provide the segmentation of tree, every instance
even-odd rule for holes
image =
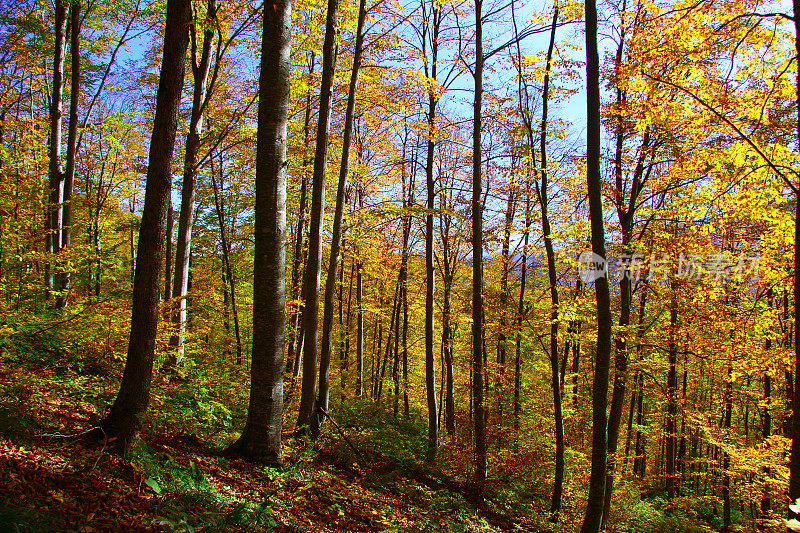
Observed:
[[[74,217],[73,194],[77,150],[78,128],[78,107],[80,94],[81,76],[80,40],[81,22],[81,5],[79,0],[72,0],[70,8],[70,42],[71,64],[70,103],[69,112],[66,166],[63,176],[63,192],[62,225],[60,235],[55,235],[56,239],[60,238],[60,251],[66,250],[71,244],[72,229]],[[66,263],[58,276],[58,294],[55,304],[56,308],[66,308],[68,293],[70,286],[70,266]]]
[[[317,408],[318,412],[311,420],[312,434],[316,435],[327,414],[330,391],[329,377],[332,341],[334,296],[336,285],[336,273],[339,266],[340,247],[342,239],[342,223],[345,200],[345,191],[349,169],[349,165],[357,89],[362,58],[364,35],[364,25],[366,17],[366,0],[360,0],[356,33],[356,40],[345,115],[342,149],[333,225],[333,231],[329,259],[323,305],[323,321],[320,356],[320,369]]]
[[[791,437],[792,437],[789,484],[789,499],[791,505],[800,498],[800,409],[796,408],[800,405],[800,329],[795,325],[794,353],[795,357],[792,406]],[[800,261],[800,206],[798,207],[794,219],[794,265],[793,288],[795,321],[800,314]],[[800,0],[793,0],[793,6],[795,38],[795,59],[800,61]],[[800,73],[796,79],[796,94],[797,117],[796,130],[798,147],[800,151]],[[793,183],[793,190],[796,201],[800,202],[800,181]],[[792,519],[800,515],[790,509],[789,515]]]
[[[325,190],[331,101],[335,63],[335,41],[339,0],[328,0],[322,58],[322,77],[320,91],[320,100],[312,184],[312,196],[309,229],[308,260],[304,271],[302,292],[304,303],[302,325],[304,338],[302,367],[303,371],[300,406],[296,426],[300,434],[311,428],[312,417],[317,416],[316,403],[317,342],[319,302],[319,292],[322,256],[322,232],[325,204]]]
[[[475,0],[475,60],[474,73],[473,134],[472,176],[472,268],[473,272],[472,287],[472,363],[473,369],[472,392],[474,407],[475,479],[478,485],[478,494],[481,495],[486,477],[487,455],[485,429],[484,380],[483,354],[484,350],[483,269],[483,216],[482,191],[482,161],[481,140],[484,54],[482,32],[482,0]]]
[[[256,171],[255,243],[253,305],[253,341],[250,396],[247,422],[241,436],[230,449],[273,466],[281,465],[281,432],[283,417],[283,384],[285,297],[286,170],[286,130],[289,89],[291,22],[291,0],[280,0],[271,7],[265,6],[263,19],[261,70],[259,80],[259,96]]]
[[[181,194],[181,207],[178,222],[177,241],[175,247],[174,280],[172,284],[172,298],[177,300],[175,310],[172,316],[173,326],[178,333],[170,337],[170,346],[176,351],[165,364],[173,370],[183,366],[183,346],[187,315],[187,294],[191,248],[192,225],[194,217],[195,185],[201,138],[203,114],[213,89],[213,84],[209,87],[208,80],[211,63],[211,52],[215,34],[216,0],[207,0],[202,43],[198,43],[197,21],[193,21],[190,29],[191,45],[191,68],[193,79],[192,105],[190,114],[189,127],[185,145]],[[198,58],[198,45],[202,45],[202,49]],[[217,57],[217,70],[221,60]]]
[[[580,533],[595,533],[600,531],[603,512],[607,459],[607,404],[611,343],[611,318],[609,286],[607,276],[603,275],[594,280],[597,306],[597,338],[592,397],[593,416],[592,421],[592,463],[588,497],[584,521]],[[598,259],[605,260],[606,256],[600,168],[600,101],[599,86],[600,78],[597,39],[597,8],[595,0],[588,0],[585,4],[587,104],[587,138],[586,175],[590,214],[592,251]]]
[[[564,430],[559,362],[559,298],[555,256],[548,210],[548,185],[549,177],[547,153],[547,127],[550,81],[552,57],[559,11],[557,2],[554,7],[549,45],[548,46],[542,98],[542,112],[540,136],[540,154],[541,178],[536,188],[541,210],[541,221],[546,253],[551,302],[550,327],[550,348],[551,384],[554,407],[556,453],[554,483],[551,501],[551,521],[557,522],[560,511],[563,488],[564,466]]]
[[[150,147],[145,200],[137,249],[138,260],[135,269],[133,291],[130,335],[126,362],[120,389],[112,406],[99,426],[105,439],[115,439],[115,449],[125,453],[137,435],[141,424],[141,418],[149,403],[160,295],[160,273],[171,182],[171,165],[177,125],[177,115],[183,86],[185,67],[185,56],[188,45],[191,13],[189,0],[167,0],[162,61]]]
[[[48,177],[48,202],[46,207],[45,242],[45,249],[51,256],[45,266],[45,275],[46,297],[49,298],[54,286],[54,281],[52,260],[59,251],[60,247],[60,236],[62,213],[61,205],[63,190],[61,162],[61,140],[63,87],[64,83],[63,76],[67,11],[66,0],[56,0],[54,26],[55,42],[53,62],[52,85],[52,93],[50,101],[50,127]]]
[[[436,120],[436,110],[439,98],[436,87],[438,62],[439,35],[442,18],[442,7],[432,2],[429,15],[425,17],[422,30],[422,44],[425,74],[432,82],[428,90],[427,139],[427,150],[425,171],[426,175],[427,205],[428,212],[425,218],[425,254],[426,276],[425,311],[425,377],[428,412],[428,431],[427,460],[431,462],[435,461],[438,444],[438,421],[436,395],[434,323],[435,276],[434,261],[434,211],[435,206],[434,159]],[[429,62],[426,51],[429,40],[432,56]],[[446,424],[449,429],[452,425],[452,419]],[[427,5],[423,2],[422,7],[424,12]]]

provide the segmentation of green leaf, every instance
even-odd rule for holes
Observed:
[[[161,490],[161,488],[156,480],[152,478],[146,478],[144,481],[145,484],[153,490],[156,494],[160,494]]]

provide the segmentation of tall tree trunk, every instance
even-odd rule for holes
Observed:
[[[300,284],[304,259],[305,225],[306,220],[308,181],[308,167],[310,163],[308,156],[308,148],[310,141],[311,107],[311,91],[315,62],[315,55],[313,50],[310,55],[308,76],[309,80],[306,96],[306,101],[303,131],[303,152],[302,173],[297,226],[295,234],[295,244],[293,258],[291,296],[292,301],[298,301],[300,297]],[[287,373],[293,373],[293,386],[294,386],[302,352],[302,341],[303,337],[300,331],[300,321],[303,306],[298,302],[292,314],[289,331],[289,339],[287,353]]]
[[[526,311],[525,298],[527,279],[527,268],[530,228],[532,223],[531,212],[531,181],[536,163],[536,153],[534,149],[532,118],[528,88],[523,70],[523,60],[520,44],[520,36],[515,17],[515,10],[512,2],[512,21],[514,29],[516,48],[515,66],[518,74],[518,109],[524,123],[528,139],[528,145],[530,158],[526,162],[526,185],[525,228],[523,238],[523,252],[518,306],[516,320],[517,331],[515,349],[515,371],[513,401],[513,428],[518,432],[520,428],[521,404],[521,346],[523,317]],[[518,447],[516,442],[513,450],[517,451]]]
[[[629,458],[630,447],[632,439],[632,433],[634,418],[636,411],[636,406],[642,402],[640,395],[644,392],[637,388],[639,381],[644,376],[639,370],[634,378],[631,398],[624,459],[623,473],[625,472]],[[646,284],[639,287],[641,291],[640,295],[639,310],[637,333],[638,340],[637,349],[637,359],[641,361],[642,338],[643,334],[644,317],[646,306]],[[636,473],[635,460],[634,461],[634,474]],[[637,435],[640,430],[637,429]]]
[[[800,497],[800,409],[794,408],[792,412],[791,433],[792,437],[789,484],[789,496],[790,504],[794,504]],[[793,288],[795,318],[800,316],[800,268],[796,267],[800,264],[800,216],[795,216],[794,255],[794,265]],[[795,323],[794,330],[794,348],[795,358],[792,394],[792,407],[800,405],[800,337],[799,329]],[[795,47],[796,57],[800,59],[800,0],[793,0],[793,5],[795,33]],[[800,106],[797,105],[797,140],[800,148]],[[796,103],[800,104],[800,74],[796,78]],[[796,185],[795,198],[800,206],[800,193],[796,193],[800,185],[800,181]],[[789,517],[794,518],[800,517],[797,513],[790,510]]]
[[[410,416],[410,409],[408,391],[408,327],[409,323],[408,318],[408,302],[407,279],[407,270],[406,270],[403,293],[403,315],[402,338],[402,348],[403,352],[402,361],[403,399],[404,409],[404,415],[407,420]],[[410,228],[410,220],[409,225]]]
[[[730,456],[727,451],[723,451],[723,484],[722,489],[723,511],[723,526],[721,531],[726,532],[731,531],[731,509],[730,486],[731,479],[729,471],[730,465]],[[732,369],[729,365],[727,376],[725,392],[725,398],[723,427],[726,434],[730,433],[732,417],[732,392],[733,382]]]
[[[628,367],[628,347],[626,331],[630,323],[632,292],[633,270],[625,270],[619,284],[620,288],[620,310],[619,325],[622,332],[615,340],[616,357],[613,389],[608,421],[608,453],[609,461],[604,504],[604,517],[601,528],[605,527],[613,495],[614,473],[618,461],[617,456],[619,433],[626,390]],[[616,127],[616,145],[614,171],[615,179],[615,206],[622,233],[622,254],[632,261],[633,255],[631,246],[636,210],[639,203],[638,197],[646,180],[645,171],[645,162],[650,150],[650,130],[648,126],[644,131],[642,143],[630,186],[626,187],[623,180],[623,156],[625,127],[622,116],[618,116]],[[624,55],[625,29],[623,25],[615,59],[615,78],[618,84]],[[627,93],[618,86],[617,91],[617,104],[622,110],[627,98]],[[628,4],[623,2],[623,12]]]
[[[497,411],[498,423],[503,427],[503,402],[505,394],[505,375],[507,359],[507,337],[506,333],[507,323],[507,313],[509,302],[509,290],[508,283],[511,262],[510,253],[510,244],[512,228],[516,209],[516,181],[512,178],[509,182],[509,187],[503,229],[503,237],[501,251],[502,271],[501,275],[499,300],[500,306],[500,325],[497,343],[497,354],[496,361],[498,369],[496,379],[497,399]],[[512,174],[514,171],[514,159],[512,159]]]
[[[677,311],[677,303],[674,295],[670,311],[670,326],[668,354],[667,401],[667,411],[665,436],[666,440],[665,451],[666,456],[665,465],[665,470],[668,499],[672,499],[677,496],[676,459],[677,413]],[[672,289],[675,290],[675,284]]]
[[[168,201],[165,255],[164,293],[163,298],[164,304],[163,308],[164,320],[168,320],[170,317],[168,301],[171,297],[173,257],[173,242],[174,220],[174,213],[171,198]]]
[[[444,361],[443,368],[444,389],[442,393],[446,431],[451,435],[455,435],[455,416],[453,358],[452,312],[451,297],[455,264],[452,258],[450,227],[452,223],[452,216],[445,212],[452,207],[452,190],[444,184],[440,193],[440,233],[442,244],[442,277],[443,285],[442,308],[442,328],[441,347]],[[428,384],[426,375],[426,393]],[[437,441],[438,439],[438,426],[437,428]]]
[[[211,176],[214,195],[215,209],[219,226],[222,249],[223,263],[225,270],[225,278],[229,286],[231,306],[234,322],[234,331],[236,343],[236,364],[241,366],[242,360],[242,348],[239,319],[234,280],[231,263],[230,254],[230,243],[226,234],[224,207],[224,198],[221,198],[221,191],[223,176],[222,166],[220,161],[220,184],[216,181],[212,156],[212,165]]]
[[[484,404],[484,376],[483,355],[484,351],[483,268],[483,228],[482,181],[482,157],[481,144],[483,81],[484,57],[482,35],[482,0],[475,0],[475,59],[474,82],[473,144],[472,164],[473,168],[472,185],[472,264],[473,268],[472,291],[472,344],[473,370],[472,391],[474,407],[475,477],[478,499],[483,497],[483,484],[486,478],[487,458]]]
[[[191,66],[194,84],[188,135],[186,139],[183,166],[183,178],[181,192],[181,208],[179,216],[175,258],[173,290],[172,296],[176,307],[173,311],[173,328],[177,333],[170,337],[171,354],[165,366],[180,373],[183,369],[184,335],[187,325],[187,297],[189,273],[189,259],[191,252],[191,240],[195,201],[195,185],[197,173],[197,162],[200,148],[203,114],[208,99],[207,84],[211,61],[211,50],[215,32],[216,0],[208,0],[201,55],[197,56],[198,40],[195,21],[191,26],[192,61]]]
[[[55,0],[54,30],[55,42],[52,71],[52,88],[49,114],[50,128],[50,133],[48,157],[49,162],[48,171],[48,198],[45,217],[45,249],[49,257],[45,265],[45,278],[46,298],[50,298],[54,285],[53,269],[55,256],[59,251],[62,209],[61,208],[63,180],[61,169],[61,131],[63,110],[62,106],[64,81],[63,76],[66,42],[67,0]]]
[[[287,117],[289,102],[291,23],[291,0],[277,0],[271,7],[264,8],[261,59],[256,157],[256,185],[253,308],[253,336],[250,396],[247,421],[241,436],[232,446],[232,450],[270,465],[281,466],[281,431],[283,419],[283,387],[285,316],[286,173]]]
[[[349,371],[349,352],[351,340],[350,332],[351,330],[351,319],[353,288],[353,283],[355,276],[355,257],[351,260],[350,275],[347,302],[347,318],[343,322],[343,272],[342,275],[339,297],[339,317],[340,339],[340,401],[343,405],[346,395],[346,378]],[[341,263],[344,264],[344,256]]]
[[[60,250],[65,250],[70,247],[73,221],[73,209],[72,200],[75,175],[78,129],[78,109],[80,93],[81,77],[80,50],[81,5],[79,0],[72,0],[70,11],[70,24],[71,28],[70,37],[71,67],[70,98],[67,151],[66,156],[66,167],[63,176],[63,197],[61,239]],[[61,309],[67,307],[70,284],[70,274],[67,260],[62,262],[63,271],[59,273],[58,290],[59,294],[55,302],[55,307]]]
[[[373,349],[372,362],[370,366],[371,370],[371,385],[370,394],[371,398],[376,399],[377,397],[378,385],[378,373],[380,361],[381,348],[383,339],[383,323],[380,315],[376,315],[376,323],[374,329],[376,333],[373,343]],[[382,297],[379,303],[379,309],[383,307]]]
[[[433,212],[436,193],[434,180],[436,115],[438,97],[434,90],[429,90],[428,95],[426,171],[427,210],[425,220],[425,255],[426,277],[425,310],[425,378],[428,415],[428,435],[426,455],[427,462],[435,463],[438,444],[438,420],[436,394],[435,357],[434,337],[435,333],[434,307],[435,295],[434,244],[434,231]],[[442,10],[432,1],[430,18],[423,27],[423,36],[422,41],[426,74],[436,83],[437,77],[438,41]],[[447,317],[442,317],[443,325],[442,341],[445,352],[445,360],[449,358],[452,365],[452,353],[448,353],[449,345],[449,330],[445,333],[445,319],[449,328],[449,293],[447,299]],[[452,415],[445,417],[446,429],[452,434],[454,430],[454,422]],[[425,51],[429,38],[432,56],[430,62]],[[448,368],[452,375],[452,367]]]
[[[792,365],[787,365],[784,372],[785,394],[785,415],[782,421],[782,428],[784,436],[788,438],[792,438],[792,419],[794,414],[792,406],[794,395],[794,382],[792,369]],[[783,294],[783,322],[785,325],[784,340],[784,348],[789,348],[792,346],[793,326],[790,322],[790,311],[788,291],[784,289]]]
[[[301,397],[296,427],[298,433],[303,434],[317,423],[316,395],[317,391],[317,340],[320,284],[322,253],[322,229],[324,218],[327,158],[332,90],[336,56],[335,51],[335,38],[337,31],[337,19],[339,0],[328,0],[322,59],[322,73],[313,176],[307,265],[304,272],[302,292],[304,304],[302,322],[304,337],[302,361],[302,382]],[[331,260],[336,262],[337,251],[331,250]],[[327,410],[327,404],[319,406]],[[323,378],[327,384],[327,375]],[[327,396],[327,389],[323,394]]]
[[[396,319],[398,321],[400,296],[401,287],[399,281],[395,283],[395,291],[393,299],[392,310],[389,325],[387,331],[386,346],[384,352],[382,365],[379,358],[379,370],[376,399],[380,401],[386,369],[389,357],[392,352],[393,335],[396,328]]]
[[[525,313],[525,297],[527,281],[527,270],[528,252],[531,221],[530,180],[530,174],[526,179],[525,228],[523,238],[523,248],[520,279],[520,287],[516,321],[517,333],[515,347],[515,370],[513,404],[514,430],[520,431],[521,404],[521,351],[522,327],[523,317]],[[532,160],[531,165],[535,164]]]
[[[607,406],[611,343],[611,328],[610,292],[607,276],[595,279],[595,287],[597,307],[597,338],[592,398],[593,408],[592,443],[592,463],[586,512],[580,533],[598,533],[602,522],[607,464]],[[597,8],[595,0],[589,0],[585,3],[586,31],[587,113],[587,178],[591,228],[592,252],[604,261],[606,257],[600,169],[600,130],[599,59],[597,43]]]
[[[230,337],[231,329],[230,325],[229,296],[228,282],[224,265],[222,267],[222,280],[223,302],[223,326],[226,335],[225,344],[225,356],[231,355],[230,342]]]
[[[456,430],[455,419],[454,380],[453,353],[451,302],[452,280],[445,280],[443,284],[442,333],[442,347],[444,354],[444,372],[445,376],[444,401],[445,429],[450,435],[454,435]]]
[[[329,377],[332,341],[334,302],[336,280],[342,235],[342,222],[345,203],[345,192],[348,174],[356,96],[363,45],[363,29],[366,16],[366,0],[360,0],[353,64],[351,74],[343,135],[343,142],[330,251],[323,305],[323,320],[320,355],[319,388],[314,415],[309,418],[312,433],[315,437],[325,419],[328,408],[330,390]],[[339,0],[330,0],[328,8],[329,25],[326,29],[326,46],[328,37],[328,29],[335,30],[335,18]],[[316,178],[316,169],[319,162],[315,160],[315,180],[314,195],[317,195]],[[306,328],[308,335],[315,334],[316,328]],[[309,337],[306,341],[307,346],[314,344]],[[332,9],[334,20],[330,20]],[[314,218],[312,205],[312,226]],[[304,391],[306,377],[304,372]]]
[[[762,418],[762,438],[765,442],[771,435],[772,425],[771,407],[770,404],[772,400],[772,378],[770,372],[765,372],[763,378],[763,400],[764,406]],[[764,482],[763,496],[760,505],[760,513],[759,517],[763,520],[768,520],[771,509],[771,501],[769,495],[768,482]],[[768,355],[772,349],[772,337],[768,335],[765,344],[765,351]],[[773,290],[770,286],[768,290],[768,299],[770,308],[774,307],[774,299]],[[769,478],[771,472],[769,467],[764,467],[764,479]],[[759,526],[761,529],[765,526]]]
[[[564,465],[564,450],[565,446],[558,349],[559,349],[559,305],[558,282],[548,209],[548,190],[547,129],[550,71],[559,11],[557,2],[554,8],[547,56],[542,97],[542,114],[540,134],[540,160],[541,170],[540,185],[537,189],[541,211],[543,233],[546,253],[551,302],[550,325],[550,347],[551,385],[553,397],[556,447],[554,482],[550,510],[550,522],[558,522],[563,491]]]
[[[644,432],[640,429],[637,429],[634,451],[635,456],[633,469],[634,475],[638,475],[640,478],[644,478],[646,471],[646,460],[645,455],[646,445]],[[644,394],[644,375],[640,373],[637,398],[637,404],[636,425],[640,428],[644,425],[644,404],[643,400]]]
[[[357,376],[356,383],[356,396],[361,397],[364,392],[364,321],[362,295],[363,293],[363,276],[362,272],[363,268],[361,261],[359,260],[356,266],[356,290],[357,312],[356,355]]]
[[[150,146],[147,179],[141,229],[139,233],[138,250],[133,289],[130,337],[125,367],[119,392],[109,412],[101,423],[103,437],[115,438],[114,445],[117,450],[126,452],[138,433],[142,416],[149,402],[160,294],[160,274],[170,190],[172,158],[177,126],[177,117],[183,85],[186,53],[188,44],[191,13],[189,0],[167,0],[162,63],[156,100],[156,107]]]

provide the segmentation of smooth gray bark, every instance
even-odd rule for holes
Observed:
[[[251,383],[247,422],[241,436],[230,450],[272,466],[282,466],[281,433],[283,418],[283,380],[284,358],[285,291],[286,186],[287,118],[289,103],[291,24],[291,0],[276,0],[273,4],[264,6],[263,21],[261,67],[259,79],[259,94],[256,166],[255,233]]]

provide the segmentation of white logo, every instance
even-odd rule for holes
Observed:
[[[608,266],[606,259],[601,256],[590,251],[583,251],[578,258],[579,266],[579,278],[585,283],[590,283],[607,276]]]

